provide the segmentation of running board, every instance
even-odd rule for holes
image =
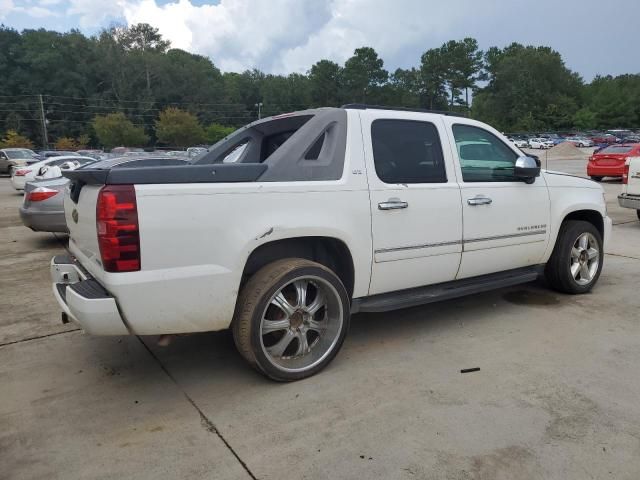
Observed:
[[[446,300],[520,284],[535,281],[542,272],[543,266],[533,266],[491,274],[422,287],[375,295],[356,299],[352,301],[351,313],[366,312],[381,312],[417,306],[439,301]]]

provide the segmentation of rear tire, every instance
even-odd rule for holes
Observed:
[[[636,210],[637,215],[639,220],[640,220],[640,210]]]
[[[321,264],[304,259],[290,258],[276,261],[263,267],[250,278],[240,293],[232,326],[234,340],[240,353],[250,365],[271,379],[278,381],[295,381],[314,375],[328,365],[340,350],[348,330],[350,317],[350,302],[346,289],[336,274]]]
[[[602,176],[592,176],[590,177],[593,181],[600,182],[602,181],[604,177]]]
[[[575,220],[567,220],[561,226],[553,252],[545,268],[545,276],[552,288],[563,293],[574,294],[580,294],[589,292],[597,282],[600,275],[603,263],[603,246],[601,234],[594,225],[588,222]]]

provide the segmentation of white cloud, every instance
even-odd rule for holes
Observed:
[[[127,24],[146,22],[158,27],[163,36],[171,41],[174,47],[209,56],[223,71],[239,71],[257,67],[269,72],[279,73],[295,71],[304,73],[314,63],[324,57],[341,63],[352,55],[355,48],[366,45],[374,47],[383,58],[402,56],[408,45],[418,48],[417,55],[428,48],[438,44],[434,42],[448,29],[469,14],[467,7],[473,4],[470,0],[450,0],[446,3],[418,0],[222,0],[216,5],[194,5],[188,0],[179,0],[159,6],[155,0],[120,0]],[[483,10],[482,16],[490,15],[495,8],[488,4]]]
[[[8,16],[13,11],[15,7],[13,1],[14,0],[0,0],[0,20],[2,20]]]
[[[116,18],[121,18],[125,4],[128,3],[128,0],[69,0],[69,5],[66,11],[66,15],[78,15],[80,28],[88,29],[103,26],[106,21]]]

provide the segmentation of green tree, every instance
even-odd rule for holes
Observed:
[[[224,138],[235,131],[235,128],[226,126],[217,123],[213,123],[207,127],[205,133],[205,137],[208,144],[213,144]]]
[[[159,118],[155,123],[156,132],[156,136],[159,142],[170,146],[181,147],[186,147],[201,143],[205,140],[205,133],[196,116],[186,111],[174,107],[170,107],[160,113]]]
[[[579,108],[582,85],[582,79],[566,67],[559,53],[547,47],[525,46],[515,43],[503,49],[490,48],[485,57],[488,85],[478,91],[474,99],[473,112],[474,116],[491,124],[504,131],[515,131],[531,129],[562,129],[571,127],[574,115]]]
[[[134,125],[131,121],[127,119],[124,113],[119,112],[101,116],[103,115],[96,116],[93,121],[93,127],[100,144],[107,148],[112,148],[118,146],[137,147],[145,145],[149,141],[149,137],[145,134],[143,127]]]
[[[0,142],[0,148],[33,148],[33,143],[30,139],[25,136],[20,134],[14,130],[10,130],[6,132],[4,137]]]
[[[313,103],[318,106],[339,106],[343,100],[341,95],[343,70],[337,63],[327,60],[321,60],[312,66],[308,73],[310,85],[310,93]]]
[[[367,103],[368,100],[371,104],[375,102],[377,89],[387,81],[388,77],[388,72],[383,68],[384,64],[374,49],[369,47],[362,47],[356,49],[353,56],[348,59],[345,63],[343,74],[344,84],[347,101]]]
[[[460,41],[451,40],[443,45],[440,50],[445,71],[444,77],[449,89],[451,101],[449,106],[453,107],[456,100],[459,102],[458,96],[462,90],[465,92],[465,99],[464,104],[469,108],[469,90],[476,88],[476,82],[485,77],[482,75],[483,63],[483,52],[478,49],[478,42],[474,39],[468,37]]]
[[[422,104],[429,109],[444,109],[447,105],[446,82],[448,65],[444,56],[441,48],[434,48],[426,51],[421,57],[421,63],[419,71],[419,89],[422,100]]]

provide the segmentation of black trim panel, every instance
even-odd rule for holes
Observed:
[[[542,272],[543,265],[533,266],[485,275],[438,284],[354,299],[351,310],[352,313],[365,312],[384,312],[403,308],[407,308],[460,297],[468,295],[529,282],[536,280]]]
[[[69,288],[81,296],[88,299],[94,299],[113,298],[96,280],[90,279],[71,284],[68,284]]]
[[[210,165],[202,164],[194,165],[190,164],[175,166],[149,167],[137,167],[132,168],[122,167],[105,170],[94,170],[86,168],[63,172],[63,175],[79,185],[132,184],[169,184],[192,183],[213,183],[252,182],[257,180],[269,167],[265,164],[259,164],[246,163],[242,164],[220,164]]]

